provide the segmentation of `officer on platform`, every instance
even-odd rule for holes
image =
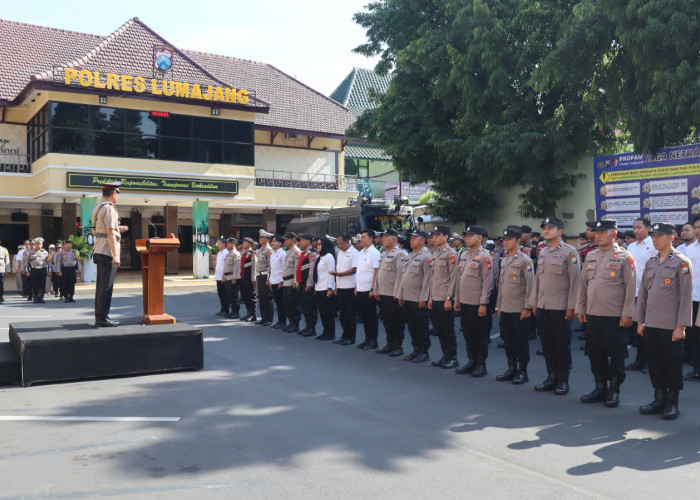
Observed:
[[[451,228],[442,225],[434,227],[432,232],[435,246],[429,265],[432,272],[430,295],[428,306],[431,312],[435,333],[439,338],[443,356],[439,360],[432,362],[433,366],[445,369],[458,368],[456,339],[454,327],[453,306],[453,298],[457,273],[457,252],[447,244]]]
[[[295,282],[293,286],[297,291],[297,295],[301,310],[305,320],[305,328],[297,333],[305,337],[316,336],[315,326],[318,318],[318,312],[315,293],[312,287],[307,285],[309,280],[309,276],[318,254],[311,244],[314,238],[313,235],[306,233],[299,234],[299,246],[300,252],[295,271]]]
[[[401,259],[405,256],[398,246],[398,231],[388,228],[382,236],[382,245],[384,249],[380,255],[378,271],[374,286],[374,297],[379,303],[380,316],[386,332],[387,341],[384,347],[376,350],[376,354],[388,354],[391,358],[404,355],[402,347],[404,336],[404,329],[403,312],[395,298],[395,289],[399,282],[398,276]]]
[[[49,264],[49,253],[43,247],[44,239],[40,237],[34,238],[35,250],[29,254],[28,263],[26,270],[30,279],[33,301],[35,303],[44,303],[44,296],[46,284],[47,272]]]
[[[261,319],[255,323],[264,326],[268,326],[272,324],[274,312],[271,285],[269,281],[270,275],[270,261],[273,251],[270,245],[270,240],[274,235],[260,228],[259,235],[260,247],[256,253],[256,268],[257,292]]]
[[[4,282],[5,274],[10,272],[10,266],[9,251],[4,247],[0,245],[0,304],[4,303]]]
[[[251,237],[245,237],[243,240],[241,256],[241,272],[240,283],[241,297],[246,307],[246,315],[240,321],[251,322],[256,322],[256,299],[254,285],[254,280],[256,265],[256,255],[253,249],[255,242]]]
[[[121,233],[126,232],[128,227],[119,225],[119,218],[116,206],[120,191],[121,182],[102,185],[102,202],[92,211],[91,220],[95,242],[93,253],[93,259],[97,266],[97,279],[95,297],[95,327],[114,327],[120,323],[108,317],[111,306],[112,293],[117,270],[120,265],[120,249]]]
[[[529,320],[531,312],[525,305],[529,293],[534,279],[533,263],[529,256],[522,252],[519,247],[519,243],[522,233],[518,226],[510,226],[503,231],[503,245],[505,253],[502,258],[499,277],[498,295],[496,305],[500,322],[501,335],[503,339],[508,361],[508,371],[496,377],[496,381],[510,381],[516,385],[525,384],[528,380],[527,367],[530,357],[528,339],[528,331],[524,323]]]
[[[75,286],[77,274],[80,270],[80,263],[70,241],[63,242],[63,250],[57,253],[56,261],[53,263],[54,267],[54,271],[61,279],[61,285],[62,295],[65,302],[76,302],[73,298],[75,290]]]
[[[236,247],[237,239],[229,236],[226,241],[226,248],[228,251],[224,261],[223,276],[222,280],[224,285],[228,307],[226,309],[229,313],[223,317],[230,319],[239,319],[240,306],[239,297],[239,284],[241,268],[241,257]]]
[[[410,232],[411,240],[410,244],[413,251],[402,259],[397,277],[398,285],[394,293],[400,306],[404,308],[404,313],[414,351],[402,359],[416,363],[429,361],[429,355],[428,351],[430,347],[429,328],[429,321],[427,305],[430,292],[431,271],[429,267],[430,252],[426,246],[428,235],[422,231]]]
[[[456,374],[470,374],[474,377],[484,377],[487,373],[485,362],[488,354],[488,344],[489,340],[487,327],[486,316],[494,282],[494,267],[493,260],[489,252],[483,248],[482,244],[487,235],[486,231],[482,226],[470,225],[465,232],[466,249],[460,254],[458,275],[455,287],[455,310],[461,313],[461,324],[467,347],[468,363],[456,369]]]
[[[683,387],[682,369],[684,349],[685,328],[693,325],[692,308],[692,292],[693,270],[689,259],[675,250],[672,245],[675,228],[673,224],[665,223],[654,223],[652,227],[652,243],[658,253],[649,258],[644,269],[634,316],[634,320],[638,323],[637,334],[641,336],[646,350],[650,379],[655,391],[654,401],[639,408],[640,413],[645,414],[663,413],[664,419],[675,419],[679,416],[678,397]]]
[[[286,316],[289,320],[289,325],[281,330],[285,332],[295,333],[299,331],[299,325],[301,314],[298,299],[298,295],[294,289],[296,266],[301,252],[296,244],[297,235],[293,232],[289,232],[284,235],[285,241],[285,246],[287,250],[282,273],[283,295],[284,305]]]
[[[586,255],[578,296],[576,311],[579,321],[586,326],[586,353],[589,358],[596,387],[588,394],[581,396],[581,402],[588,403],[604,401],[607,407],[617,407],[619,403],[619,394],[620,386],[625,380],[625,360],[627,356],[627,333],[625,329],[631,326],[635,308],[636,274],[634,259],[630,253],[616,243],[617,227],[617,220],[598,220],[594,226],[596,247]]]

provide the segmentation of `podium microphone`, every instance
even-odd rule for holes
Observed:
[[[156,226],[152,223],[150,219],[149,219],[142,213],[140,209],[137,208],[136,211],[140,214],[143,219],[145,219],[154,230],[154,237],[155,239],[159,238],[158,233]]]

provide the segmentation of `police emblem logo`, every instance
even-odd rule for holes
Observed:
[[[453,265],[456,263],[456,256],[454,255],[450,255],[449,260],[450,264]]]
[[[490,258],[486,258],[485,261],[486,266],[487,270],[491,270],[492,268],[492,263]]]
[[[527,271],[532,271],[532,269],[533,269],[531,265],[527,265]]]
[[[610,271],[609,276],[611,277],[615,277],[616,274],[615,271]]]
[[[578,262],[576,254],[572,254],[571,256],[571,260],[572,264],[576,264]]]
[[[163,45],[157,45],[153,47],[154,70],[164,74],[171,70],[173,66],[174,49],[171,47]]]
[[[668,285],[671,284],[672,281],[671,278],[665,278],[664,280],[664,284]]]
[[[635,271],[636,268],[635,263],[634,257],[630,255],[627,257],[627,261],[629,266],[632,271]]]
[[[689,265],[686,263],[685,263],[681,266],[681,270],[683,274],[688,274],[689,272]]]

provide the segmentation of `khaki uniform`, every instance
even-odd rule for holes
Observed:
[[[404,324],[403,311],[394,298],[394,292],[399,275],[401,260],[405,257],[405,253],[397,245],[390,250],[384,249],[380,254],[378,271],[374,287],[374,293],[379,299],[379,313],[386,332],[387,340],[387,346],[391,348],[398,348],[403,344],[404,336]]]
[[[226,299],[228,306],[227,310],[230,309],[229,317],[238,319],[240,310],[239,292],[240,288],[239,284],[241,267],[240,263],[241,257],[239,251],[234,247],[226,256],[224,262],[223,276]],[[234,280],[238,281],[234,284]]]
[[[296,277],[296,270],[301,252],[298,246],[294,245],[287,250],[282,273],[283,285],[283,299],[286,316],[292,325],[298,325],[301,317],[301,310],[299,304],[298,295],[293,288]]]
[[[619,325],[621,317],[630,317],[634,316],[636,285],[636,270],[633,256],[615,243],[610,250],[604,251],[598,247],[587,253],[581,276],[580,287],[576,310],[577,314],[586,314],[586,353],[589,358],[596,383],[603,384],[610,379],[613,383],[616,390],[625,379],[625,366],[624,361],[627,356],[628,333]]]
[[[4,302],[4,283],[5,273],[10,273],[10,261],[9,254],[8,250],[4,247],[0,246],[0,303]]]
[[[428,264],[432,272],[430,296],[432,300],[431,316],[435,332],[439,339],[444,358],[450,360],[456,358],[456,338],[454,328],[454,319],[452,310],[445,311],[445,300],[451,301],[454,294],[455,284],[457,273],[457,252],[447,244],[444,249],[436,248]]]
[[[119,231],[119,216],[116,208],[111,202],[103,202],[94,209],[91,217],[93,229],[93,234],[96,236],[93,254],[99,254],[114,257],[108,244],[108,229],[111,228],[116,236],[116,243],[115,248],[118,257],[120,253],[120,245],[121,237]]]
[[[80,263],[77,257],[75,250],[71,249],[70,251],[63,250],[56,254],[54,265],[54,272],[61,272],[62,275],[60,279],[61,296],[71,301],[74,294],[76,275],[80,268]]]
[[[461,310],[460,316],[463,333],[466,343],[468,359],[485,361],[488,355],[488,344],[489,338],[487,317],[478,315],[479,306],[488,306],[493,289],[494,281],[494,262],[489,252],[480,246],[474,253],[468,247],[460,254],[458,276],[455,286],[455,302],[459,302]]]
[[[43,302],[43,297],[45,292],[46,284],[47,271],[49,264],[49,253],[44,248],[30,252],[27,259],[28,263],[28,267],[30,274],[30,280],[32,292],[32,296],[35,302]]]
[[[101,324],[107,320],[110,309],[113,289],[117,268],[113,265],[115,259],[120,259],[120,244],[121,238],[119,230],[119,219],[116,207],[110,202],[103,201],[94,210],[91,216],[91,221],[95,238],[95,244],[93,250],[93,259],[97,266],[97,279],[95,297],[95,316],[96,324]],[[114,256],[108,242],[109,230],[110,228],[115,236],[115,254]]]
[[[262,323],[271,323],[274,315],[272,291],[268,283],[270,276],[270,259],[273,252],[272,248],[269,246],[259,248],[256,252],[256,268],[257,292]]]
[[[226,256],[224,263],[224,275],[223,280],[228,281],[236,280],[240,279],[240,274],[241,268],[240,264],[241,256],[237,249],[233,248]]]
[[[649,258],[644,269],[634,316],[635,321],[644,325],[644,334],[642,340],[645,346],[652,385],[656,390],[667,390],[676,395],[683,387],[682,371],[684,351],[684,340],[672,341],[672,332],[677,326],[688,327],[693,325],[692,308],[692,295],[693,269],[689,259],[672,248],[669,254],[662,262],[658,253]]]
[[[504,342],[509,368],[514,367],[517,363],[519,371],[525,371],[530,359],[528,338],[528,330],[524,324],[529,318],[522,320],[521,315],[534,280],[534,267],[531,258],[519,249],[514,255],[505,253],[500,263],[500,269],[498,275],[498,292],[496,306],[500,312],[500,318],[501,336]]]
[[[422,309],[418,306],[420,301],[428,301],[429,297],[432,273],[429,267],[431,252],[424,246],[419,252],[413,252],[402,258],[396,281],[395,296],[404,301],[404,308],[405,318],[411,338],[414,352],[421,353],[427,352],[430,346],[429,329],[429,316],[427,307]]]

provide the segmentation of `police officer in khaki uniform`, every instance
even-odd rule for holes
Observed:
[[[289,320],[289,325],[281,329],[285,332],[295,333],[299,332],[299,324],[301,316],[301,311],[299,306],[298,295],[294,288],[295,280],[295,276],[298,260],[301,253],[296,243],[297,235],[292,232],[287,232],[284,237],[287,250],[282,273],[282,284],[284,305],[286,316]]]
[[[379,303],[379,312],[387,337],[385,346],[374,351],[378,354],[388,354],[391,358],[404,355],[402,347],[404,336],[404,327],[403,312],[394,296],[401,260],[405,255],[398,247],[398,232],[393,229],[387,229],[382,236],[382,242],[383,250],[380,255],[378,271],[374,286],[374,297]]]
[[[33,240],[25,244],[26,248],[22,256],[22,266],[21,264],[23,278],[26,280],[27,292],[27,301],[31,301],[34,299],[34,295],[32,289],[30,278],[31,274],[30,275],[29,259],[36,250],[36,246]]]
[[[449,226],[434,226],[432,233],[435,244],[433,254],[429,260],[429,266],[432,272],[430,295],[428,306],[431,312],[435,333],[439,338],[443,356],[439,360],[432,362],[432,365],[444,369],[458,368],[456,338],[454,328],[453,305],[453,298],[457,273],[457,252],[447,244],[450,232]]]
[[[117,270],[120,265],[120,247],[121,233],[127,231],[128,227],[119,225],[119,218],[116,206],[120,191],[121,182],[116,182],[103,185],[102,194],[102,202],[92,211],[91,220],[95,242],[93,250],[93,259],[97,266],[97,279],[95,297],[95,327],[114,327],[120,323],[108,317],[111,306],[113,287]]]
[[[295,271],[295,284],[292,286],[295,288],[300,308],[305,320],[305,328],[296,333],[302,336],[307,337],[316,336],[316,332],[315,328],[318,318],[318,308],[315,293],[312,286],[308,285],[309,277],[312,273],[318,254],[312,244],[314,236],[308,233],[303,233],[299,235],[299,245],[300,253]]]
[[[420,231],[410,233],[411,239],[410,244],[413,252],[402,259],[395,290],[395,295],[400,306],[404,308],[405,320],[412,340],[413,352],[402,359],[418,363],[429,361],[430,340],[428,331],[429,327],[429,321],[427,303],[429,299],[430,285],[432,274],[429,264],[431,254],[426,245],[428,238],[427,233]]]
[[[675,419],[679,416],[678,401],[679,392],[683,387],[682,367],[684,352],[685,328],[693,325],[692,310],[692,292],[693,270],[689,259],[675,250],[672,245],[675,229],[674,225],[666,223],[653,223],[652,228],[652,240],[654,247],[658,252],[647,261],[643,274],[636,306],[634,320],[638,323],[637,334],[642,336],[648,359],[650,380],[655,391],[654,401],[639,408],[641,414],[655,414],[663,412],[663,419]]]
[[[548,374],[546,380],[534,387],[538,391],[552,391],[558,395],[566,395],[569,390],[569,374],[572,365],[570,344],[571,338],[571,328],[570,323],[574,316],[580,279],[579,253],[570,245],[563,242],[562,238],[564,222],[555,217],[548,217],[541,223],[542,235],[546,242],[538,255],[535,279],[527,304],[536,316]]]
[[[251,237],[244,237],[241,254],[240,288],[241,292],[241,297],[246,307],[246,316],[241,319],[241,321],[249,322],[253,322],[257,321],[256,314],[256,298],[254,284],[254,280],[256,265],[256,254],[253,249],[255,242]]]
[[[10,272],[10,264],[9,251],[4,247],[0,245],[0,304],[4,303],[4,284],[5,274]]]
[[[527,367],[530,357],[529,352],[528,331],[523,322],[529,320],[531,312],[525,305],[529,293],[534,279],[533,264],[529,256],[520,250],[519,244],[522,233],[518,226],[509,226],[503,233],[503,245],[505,253],[502,259],[499,275],[499,282],[496,306],[500,323],[501,336],[504,342],[508,364],[508,370],[495,378],[499,381],[510,381],[514,384],[518,385],[526,383],[529,379],[527,372]]]
[[[63,242],[63,252],[57,253],[57,257],[54,263],[54,270],[61,279],[61,284],[62,296],[65,302],[75,302],[74,298],[75,286],[77,274],[80,270],[80,263],[70,241]]]
[[[31,252],[27,258],[27,265],[26,270],[30,279],[33,301],[35,303],[44,303],[44,296],[49,264],[49,253],[43,248],[44,238],[38,237],[34,239],[35,249]]]
[[[488,233],[482,226],[472,225],[465,230],[465,237],[466,249],[460,254],[458,276],[455,287],[455,310],[461,313],[461,324],[467,347],[468,363],[456,369],[456,374],[470,374],[475,377],[484,377],[487,373],[485,362],[488,354],[488,345],[489,341],[486,318],[488,306],[494,283],[494,264],[490,253],[484,249],[482,245]]]
[[[273,251],[270,245],[270,240],[274,235],[260,228],[259,235],[260,248],[256,251],[256,269],[257,291],[258,300],[261,318],[255,323],[264,326],[270,326],[272,323],[274,312],[271,286],[269,282],[270,272],[270,259]]]
[[[241,274],[241,257],[236,247],[237,239],[229,236],[226,241],[226,247],[228,251],[224,261],[223,278],[224,287],[228,304],[227,311],[231,311],[223,317],[229,319],[239,319],[240,306],[239,297],[239,282]]]
[[[607,407],[617,407],[619,403],[619,395],[620,385],[625,381],[625,363],[628,337],[626,329],[631,326],[634,313],[636,285],[636,272],[634,259],[630,253],[616,243],[617,229],[617,220],[599,220],[594,225],[596,248],[587,253],[581,276],[581,280],[576,309],[579,321],[586,326],[586,353],[589,358],[596,387],[588,394],[581,396],[581,402],[588,403],[604,401]]]

